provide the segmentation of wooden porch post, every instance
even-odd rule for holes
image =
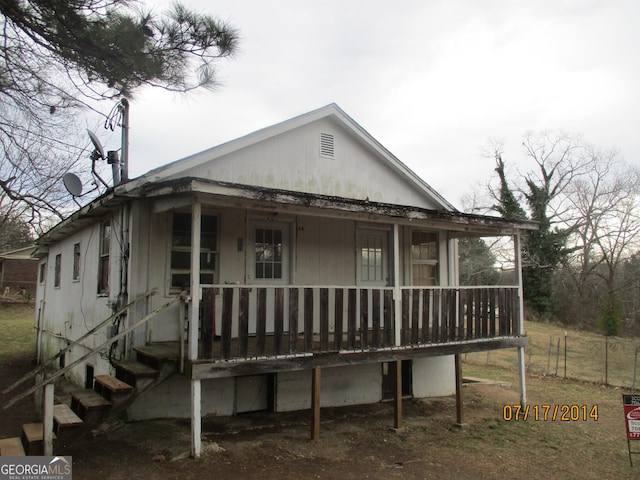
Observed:
[[[54,421],[53,417],[54,397],[54,383],[48,383],[44,386],[43,405],[43,418],[42,422],[43,426],[43,456],[53,456],[53,425]]]
[[[192,225],[191,248],[191,276],[190,285],[191,307],[189,315],[188,360],[197,360],[198,356],[199,301],[200,287],[200,252],[201,244],[200,240],[201,234],[201,204],[196,200],[192,206]],[[201,455],[201,385],[200,380],[191,380],[191,454],[195,459]]]
[[[462,376],[462,370],[461,363],[460,354],[455,354],[455,372],[456,394],[456,425],[462,428],[463,424],[463,393],[462,389],[463,385]]]
[[[514,236],[514,246],[515,270],[517,278],[518,292],[518,335],[524,335],[524,314],[523,291],[522,264],[521,250],[522,246],[520,234],[518,231]],[[518,360],[519,372],[520,394],[520,403],[523,407],[527,404],[526,385],[526,378],[525,351],[524,347],[518,347]]]
[[[311,408],[312,412],[311,427],[311,439],[316,442],[319,442],[320,430],[320,399],[321,377],[321,370],[318,366],[312,369],[312,389]]]
[[[393,228],[393,274],[394,296],[394,313],[395,335],[395,339],[394,346],[400,346],[401,342],[401,296],[400,261],[399,228],[399,223],[394,223]]]
[[[397,359],[394,363],[395,363],[395,380],[394,403],[394,428],[398,429],[402,428],[402,361]]]

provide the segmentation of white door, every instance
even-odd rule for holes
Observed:
[[[382,287],[389,285],[388,262],[388,232],[384,230],[366,229],[359,229],[358,233],[357,272],[357,283],[359,286],[376,287]]]
[[[252,222],[249,229],[247,272],[247,278],[250,284],[285,285],[289,283],[289,224],[281,222]]]
[[[290,277],[289,268],[290,246],[290,227],[288,223],[282,222],[251,222],[249,230],[247,265],[247,274],[248,284],[270,286],[288,285]],[[274,290],[268,289],[266,300],[266,333],[274,332]],[[256,309],[251,309],[249,315],[249,334],[256,334]],[[250,305],[256,305],[256,290],[252,288],[250,301]],[[285,319],[288,312],[285,300]]]

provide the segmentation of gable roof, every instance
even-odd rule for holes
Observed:
[[[371,153],[393,172],[401,177],[431,205],[435,205],[437,210],[456,211],[455,207],[447,201],[421,178],[390,152],[339,107],[335,103],[323,107],[260,130],[154,169],[135,179],[116,187],[116,193],[127,194],[148,184],[162,182],[222,157],[252,146],[323,119],[330,119],[344,128],[364,148]]]

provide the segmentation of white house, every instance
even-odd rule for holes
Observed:
[[[536,228],[535,224],[460,213],[338,107],[333,104],[158,168],[136,179],[122,182],[53,228],[37,241],[41,275],[37,293],[38,358],[45,359],[60,353],[57,364],[73,382],[91,387],[99,376],[116,374],[116,366],[127,364],[129,372],[142,372],[131,365],[140,347],[162,346],[177,370],[128,403],[129,418],[182,417],[192,418],[195,455],[199,453],[199,423],[202,415],[225,415],[263,409],[279,411],[376,402],[402,394],[417,397],[452,394],[456,388],[454,356],[464,352],[513,347],[523,350],[521,286],[459,288],[457,269],[457,239],[463,236],[512,236],[518,251],[520,230]],[[117,343],[100,347],[122,334]]]

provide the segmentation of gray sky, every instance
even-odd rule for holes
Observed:
[[[426,0],[334,0],[312,1],[288,0],[182,0],[185,5],[229,21],[241,32],[240,51],[235,59],[218,63],[221,86],[216,92],[198,92],[183,96],[154,89],[142,90],[131,103],[130,172],[134,177],[158,166],[334,102],[395,155],[456,206],[461,207],[460,197],[479,183],[487,183],[495,163],[481,153],[491,137],[505,140],[505,159],[525,169],[521,141],[527,130],[558,129],[583,135],[584,139],[603,148],[615,147],[626,162],[640,164],[639,128],[640,124],[640,3],[636,0]],[[108,147],[119,138],[102,130],[98,132]],[[146,4],[159,10],[166,2],[147,0]]]

